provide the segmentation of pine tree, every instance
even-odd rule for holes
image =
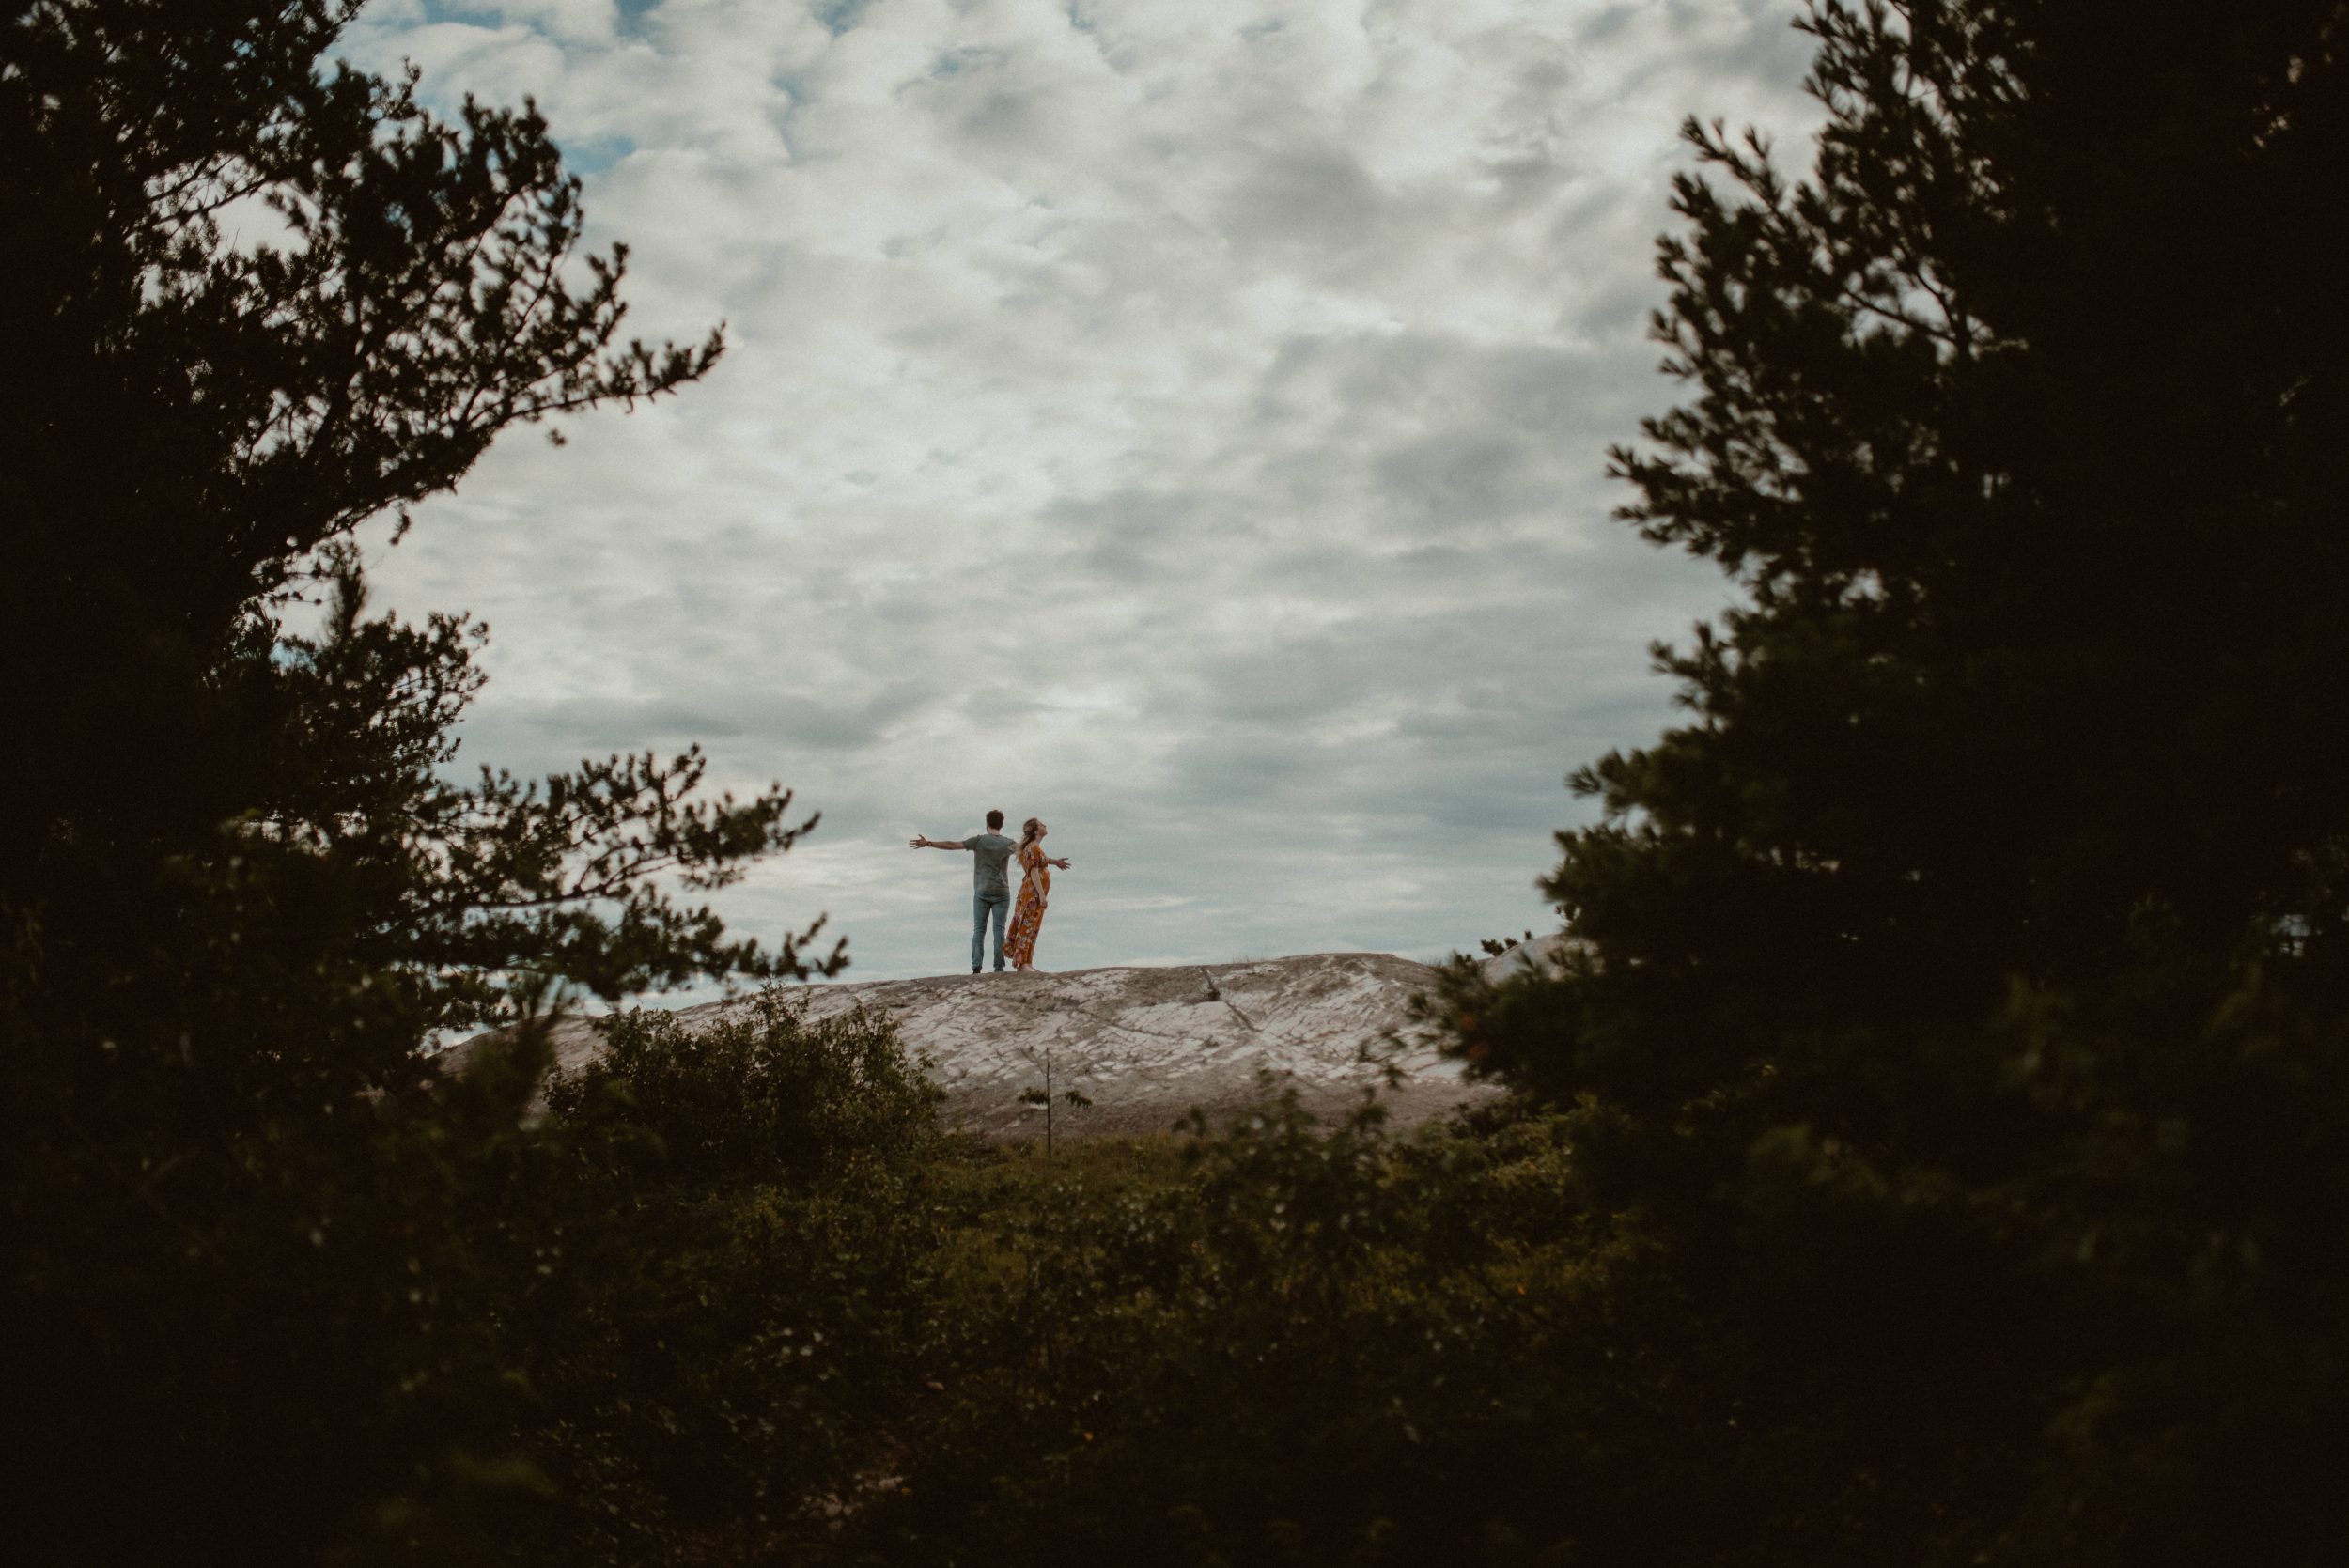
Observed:
[[[479,1288],[513,1227],[497,1216],[528,1073],[502,1085],[442,1086],[419,1050],[433,1032],[505,1019],[561,991],[614,996],[700,976],[801,974],[802,933],[771,948],[733,938],[693,898],[803,831],[780,787],[746,800],[701,796],[702,758],[613,757],[536,784],[491,771],[459,782],[452,727],[477,687],[478,629],[452,614],[412,625],[368,613],[353,530],[452,487],[501,432],[577,410],[667,396],[708,370],[722,345],[618,347],[624,253],[582,256],[579,194],[538,116],[468,102],[453,124],[420,104],[414,74],[387,82],[332,60],[355,0],[19,0],[0,42],[0,341],[8,344],[0,624],[9,760],[0,778],[0,1169],[6,1170],[8,1400],[27,1511],[14,1535],[43,1561],[195,1558],[234,1540],[240,1560],[305,1560],[394,1496],[447,1495],[496,1471],[486,1392],[498,1387]]]
[[[2349,618],[2349,315],[2326,232],[2349,142],[2349,8],[2326,0],[2247,6],[2077,0],[1818,1],[1812,89],[1828,112],[1811,177],[1790,180],[1764,141],[1691,122],[1700,172],[1678,180],[1657,330],[1688,397],[1613,458],[1643,536],[1717,562],[1735,585],[1735,606],[1657,657],[1692,718],[1645,748],[1608,755],[1570,781],[1603,807],[1546,884],[1577,939],[1558,974],[1491,988],[1460,972],[1449,999],[1469,1058],[1545,1098],[1580,1105],[1588,1200],[1664,1244],[1674,1284],[1720,1357],[1702,1419],[1740,1421],[1766,1474],[1746,1560],[1899,1560],[2208,1561],[2259,1538],[2267,1562],[2336,1560],[2349,1516],[2310,1458],[2342,1436],[2345,1278],[2335,1237],[2349,1221],[2349,694],[2336,644]]]

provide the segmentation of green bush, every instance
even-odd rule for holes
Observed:
[[[558,1500],[509,1544],[516,1561],[639,1563],[677,1560],[746,1561],[828,1536],[828,1512],[885,1463],[898,1414],[917,1402],[926,1374],[911,1350],[932,1337],[944,1140],[934,1126],[938,1092],[906,1058],[887,1015],[859,1011],[814,1024],[785,992],[769,989],[698,1033],[662,1014],[623,1014],[608,1027],[609,1055],[549,1090],[559,1227],[506,1331],[535,1401],[521,1440]]]
[[[959,1300],[941,1359],[954,1370],[906,1437],[908,1488],[861,1521],[862,1538],[889,1560],[910,1562],[1520,1561],[1556,1545],[1598,1549],[1669,1529],[1686,1499],[1659,1505],[1657,1476],[1620,1458],[1637,1440],[1615,1430],[1644,1396],[1639,1369],[1610,1363],[1584,1332],[1602,1281],[1626,1290],[1610,1232],[1576,1207],[1564,1118],[1532,1113],[1396,1139],[1372,1112],[1324,1131],[1289,1100],[1269,1102],[1217,1138],[1196,1130],[1177,1169],[1103,1183],[1081,1169],[996,1194],[998,1206],[968,1217],[990,1245],[965,1248],[947,1282]]]
[[[454,1560],[533,1479],[510,1448],[514,1387],[499,1314],[530,1271],[548,1151],[518,1124],[532,1063],[443,1086],[421,1049],[433,1032],[516,1019],[530,997],[557,983],[612,999],[708,976],[802,973],[796,949],[739,941],[697,899],[796,837],[786,791],[705,794],[703,758],[607,757],[541,781],[455,770],[455,723],[481,685],[481,629],[453,613],[410,623],[369,611],[356,536],[455,486],[503,431],[600,405],[630,406],[690,385],[721,349],[621,341],[622,256],[583,254],[579,193],[538,116],[468,101],[447,119],[425,109],[415,80],[353,70],[341,45],[358,0],[45,0],[14,7],[0,32],[0,339],[24,372],[8,378],[0,502],[9,546],[0,593],[0,1438],[12,1457],[10,1547],[29,1562],[314,1562],[336,1548]],[[238,225],[243,204],[285,221]]]
[[[2328,1564],[2349,1559],[2349,1497],[2324,1467],[2349,1428],[2349,752],[2317,742],[2349,717],[2335,644],[2349,609],[2349,400],[2327,395],[2349,350],[2349,307],[2310,283],[2326,219],[2313,181],[2349,154],[2349,7],[2328,0],[2230,7],[2084,0],[1817,0],[1806,9],[1824,121],[1807,171],[1790,170],[1763,140],[1695,122],[1658,268],[1671,292],[1654,325],[1684,396],[1613,456],[1641,535],[1719,565],[1733,607],[1657,656],[1688,717],[1648,745],[1601,757],[1571,780],[1597,806],[1544,885],[1575,933],[1552,971],[1489,986],[1466,963],[1448,976],[1446,1011],[1464,1056],[1524,1092],[1591,1110],[1575,1162],[1596,1213],[1637,1212],[1669,1278],[1725,1358],[1676,1367],[1688,1442],[1736,1423],[1751,1507],[1715,1560],[1826,1563]]]
[[[923,1154],[936,1141],[935,1110],[942,1095],[906,1056],[887,1016],[859,1008],[830,1020],[808,1021],[803,995],[770,986],[699,1030],[688,1030],[673,1014],[631,1009],[603,1023],[605,1052],[581,1073],[553,1080],[547,1093],[551,1110],[576,1136],[603,1136],[603,1154],[646,1180],[693,1186],[808,1178],[855,1163],[900,1160]]]

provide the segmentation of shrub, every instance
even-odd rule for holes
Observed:
[[[698,1032],[661,1014],[631,1013],[612,1020],[606,1058],[551,1087],[549,1137],[560,1149],[559,1231],[548,1238],[537,1285],[510,1321],[511,1342],[536,1399],[523,1441],[559,1500],[509,1545],[516,1560],[553,1562],[744,1561],[828,1538],[827,1514],[887,1457],[894,1429],[926,1376],[911,1350],[931,1338],[941,1160],[950,1147],[933,1123],[938,1093],[905,1056],[888,1016],[861,1010],[817,1023],[785,991],[768,990]]]
[[[700,1187],[747,1181],[800,1180],[858,1162],[900,1160],[923,1153],[938,1137],[934,1110],[943,1095],[906,1056],[888,1016],[861,1007],[822,1022],[808,1020],[803,997],[770,986],[703,1028],[688,1029],[674,1014],[632,1009],[605,1023],[606,1053],[580,1073],[554,1080],[547,1092],[551,1110],[575,1135],[602,1136],[601,1152],[643,1179]]]

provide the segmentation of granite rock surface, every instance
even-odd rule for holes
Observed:
[[[1390,955],[1344,952],[1204,966],[1105,968],[1057,973],[956,975],[896,981],[817,984],[801,990],[809,1017],[818,1020],[862,1005],[892,1013],[906,1046],[946,1093],[941,1120],[996,1141],[1042,1135],[1043,1112],[1019,1099],[1024,1090],[1044,1085],[1048,1060],[1053,1092],[1079,1090],[1092,1105],[1055,1110],[1056,1137],[1164,1130],[1194,1107],[1220,1120],[1258,1100],[1264,1074],[1323,1121],[1340,1118],[1375,1094],[1397,1126],[1410,1126],[1497,1092],[1468,1080],[1408,1020],[1408,999],[1433,980],[1430,967]],[[557,1025],[554,1041],[557,1068],[575,1072],[602,1049],[597,1019],[574,1017]],[[714,1022],[730,1004],[719,1001],[677,1012],[686,1028]],[[1401,1079],[1390,1085],[1383,1063],[1392,1063]]]

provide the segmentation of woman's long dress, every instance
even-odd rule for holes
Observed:
[[[1037,935],[1047,907],[1051,875],[1040,841],[1021,845],[1017,854],[1024,875],[1004,942],[1004,958],[1015,967],[1031,965]]]

